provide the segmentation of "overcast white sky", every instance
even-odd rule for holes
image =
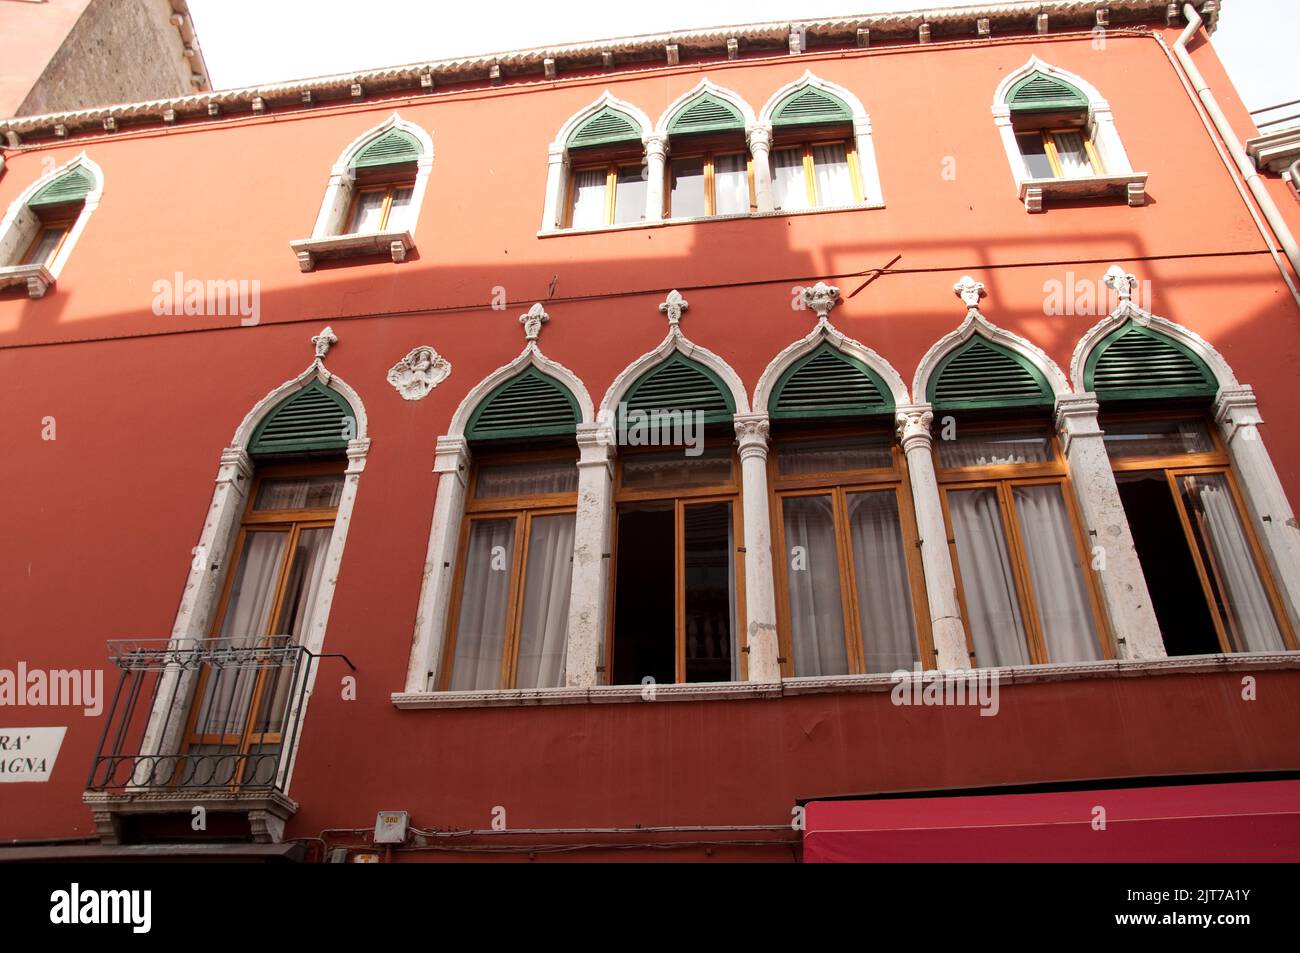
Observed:
[[[617,0],[547,3],[542,0],[483,0],[455,3],[430,0],[287,0],[188,0],[214,84],[223,89],[450,57],[672,30],[772,20],[805,19],[909,9],[968,5],[972,0],[660,0],[643,4]],[[1250,109],[1300,98],[1300,0],[1224,0],[1220,27],[1214,41]],[[364,8],[364,23],[358,18],[358,7]]]

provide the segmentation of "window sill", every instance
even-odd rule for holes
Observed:
[[[820,207],[809,209],[760,211],[738,214],[675,218],[666,218],[660,221],[650,222],[644,221],[624,223],[581,229],[568,228],[558,229],[544,229],[537,232],[537,237],[546,238],[570,235],[604,234],[612,232],[693,224],[740,221],[754,219],[835,213],[839,212],[881,209],[885,207],[883,201],[848,205]]]
[[[227,789],[203,790],[175,788],[149,788],[119,794],[97,791],[85,791],[82,801],[90,808],[102,844],[116,844],[120,842],[121,820],[124,816],[184,814],[188,820],[194,806],[200,805],[210,813],[237,814],[247,818],[249,838],[255,843],[277,843],[282,840],[285,823],[297,810],[299,804],[278,791],[231,791]]]
[[[0,267],[0,288],[8,288],[12,286],[25,285],[29,296],[34,299],[41,298],[54,283],[54,278],[45,264],[25,264]]]
[[[402,262],[415,247],[413,237],[409,231],[384,231],[372,233],[360,233],[290,241],[290,245],[297,257],[301,271],[311,272],[319,261],[355,257],[364,257],[388,254],[393,262]]]
[[[740,682],[656,685],[652,697],[644,697],[645,686],[600,686],[592,688],[518,689],[513,690],[438,692],[400,692],[390,695],[393,706],[402,710],[482,708],[508,708],[554,705],[765,699],[823,693],[886,693],[901,683],[891,674],[786,678],[778,683]],[[944,675],[968,680],[974,674],[996,673],[999,685],[1061,682],[1078,680],[1300,668],[1300,651],[1206,655],[1144,660],[1117,660],[987,669],[958,670]]]
[[[1115,175],[1068,178],[1025,179],[1020,181],[1019,196],[1029,213],[1042,212],[1045,199],[1054,202],[1103,197],[1124,197],[1131,208],[1145,205],[1148,172]]]

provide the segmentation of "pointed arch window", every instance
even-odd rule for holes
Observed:
[[[853,125],[853,111],[841,98],[826,90],[809,85],[793,90],[772,109],[773,140],[770,156],[774,201],[777,208],[786,211],[847,205],[864,202],[864,190]]]
[[[668,180],[665,187],[666,215],[672,218],[701,217],[720,215],[747,214],[755,207],[752,165],[745,136],[745,121],[739,109],[722,97],[706,91],[701,93],[677,111],[668,125],[672,157],[666,167]]]
[[[57,275],[81,223],[97,200],[98,187],[95,173],[82,161],[77,160],[42,185],[36,186],[30,195],[15,201],[0,225],[0,287],[25,284],[31,297],[41,297]]]
[[[769,456],[769,485],[774,489],[773,536],[777,558],[779,635],[785,676],[826,676],[892,672],[931,658],[929,619],[905,459],[892,433],[894,401],[885,381],[863,362],[825,342],[785,370],[773,388],[769,404],[773,451]]]
[[[611,106],[605,106],[574,129],[565,142],[571,169],[564,227],[589,228],[640,221],[645,218],[647,179],[640,124],[626,113]]]
[[[1228,453],[1207,414],[1210,400],[1219,391],[1216,377],[1200,356],[1178,340],[1129,320],[1098,342],[1085,364],[1084,382],[1102,404],[1101,425],[1122,501],[1168,655],[1279,651],[1297,648],[1298,644],[1251,522]]]
[[[1067,467],[1049,419],[1055,393],[1043,374],[1026,356],[976,334],[938,363],[925,389],[940,430],[935,445],[936,465],[961,605],[973,662],[982,667],[1096,660],[1112,654],[1091,557],[1070,489]]]
[[[1080,90],[1064,80],[1036,71],[1017,82],[1007,94],[1006,101],[1009,106],[1018,144],[1030,178],[1076,178],[1105,174],[1088,127],[1088,99]]]
[[[552,688],[564,685],[578,480],[575,428],[580,415],[576,398],[562,382],[531,366],[488,393],[471,415],[466,434],[475,450],[462,529],[450,621],[438,687],[443,690],[491,690],[517,688]]]

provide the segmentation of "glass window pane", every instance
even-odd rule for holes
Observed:
[[[848,519],[858,606],[858,621],[862,638],[866,673],[889,673],[899,670],[910,670],[920,660],[910,579],[896,490],[847,494]]]
[[[891,468],[894,464],[892,449],[894,442],[892,436],[886,434],[872,435],[863,434],[851,437],[793,441],[778,441],[776,449],[779,475],[786,476]]]
[[[734,680],[738,677],[736,644],[735,568],[731,520],[733,507],[728,502],[685,506],[684,512],[684,626],[685,682],[713,682]]]
[[[570,589],[574,539],[575,514],[570,513],[535,517],[531,519],[519,639],[518,659],[515,688],[541,688],[560,687],[564,684]]]
[[[291,561],[275,632],[288,636],[291,643],[300,645],[316,620],[316,598],[326,563],[326,555],[332,534],[331,526],[302,529]],[[296,669],[291,660],[282,665],[267,669],[260,708],[253,729],[258,732],[279,732],[283,721],[289,692],[293,685]]]
[[[572,194],[571,227],[578,228],[587,228],[596,227],[606,224],[606,203],[607,169],[603,168],[583,169],[575,171]]]
[[[411,202],[414,189],[407,187],[394,189],[388,220],[384,227],[390,231],[401,231],[409,229],[411,225]]]
[[[615,200],[614,220],[616,224],[644,220],[646,209],[647,175],[645,166],[639,164],[620,166],[618,170]]]
[[[506,617],[512,570],[515,518],[491,520],[476,520],[471,523],[457,625],[454,657],[449,689],[454,690],[483,690],[500,688],[501,665],[506,633]]]
[[[1055,178],[1055,173],[1047,154],[1046,145],[1041,133],[1037,132],[1018,134],[1016,138],[1030,178]]]
[[[1020,610],[1013,568],[1000,511],[996,489],[983,487],[974,489],[949,491],[947,497],[958,554],[958,561],[971,638],[974,644],[977,664],[981,667],[997,667],[1027,664],[1029,660],[1026,632]]]
[[[1261,652],[1283,651],[1285,644],[1228,483],[1223,473],[1180,476],[1178,483],[1195,542],[1232,651]]]
[[[672,160],[670,168],[670,215],[675,218],[704,216],[706,214],[704,157],[689,157]]]
[[[627,489],[680,488],[727,483],[731,481],[731,451],[729,447],[705,448],[698,456],[688,456],[680,450],[649,453],[629,453],[622,459],[622,485]]]
[[[803,161],[803,151],[801,146],[792,148],[778,149],[771,151],[771,165],[775,207],[781,210],[794,210],[807,209],[809,205]]]
[[[747,155],[742,152],[715,156],[714,180],[715,194],[715,211],[717,215],[744,214],[750,212],[750,192]]]
[[[386,191],[382,189],[373,189],[360,192],[356,198],[352,218],[348,229],[348,233],[364,233],[379,231],[386,195]]]
[[[1062,170],[1063,176],[1068,178],[1093,175],[1094,171],[1086,149],[1083,134],[1078,132],[1055,132],[1053,136]]]
[[[334,508],[339,504],[344,484],[344,474],[275,478],[262,480],[255,498],[253,510],[258,511]]]
[[[68,230],[67,226],[50,226],[44,228],[39,237],[23,262],[23,264],[48,264],[58,247],[61,240]]]
[[[1055,459],[1050,434],[1039,428],[995,431],[982,431],[968,430],[958,427],[956,438],[949,440],[940,439],[935,441],[939,448],[940,462],[943,467],[992,466],[1051,462]]]
[[[832,143],[813,147],[814,174],[818,207],[832,207],[852,204],[855,200],[853,192],[846,143]]]
[[[786,552],[780,555],[786,562],[794,674],[798,676],[844,675],[849,672],[845,636],[845,628],[832,500],[830,495],[784,497],[782,503]]]
[[[1093,661],[1101,658],[1100,642],[1087,589],[1080,549],[1059,483],[1012,487],[1012,492],[1024,544],[1049,662]]]
[[[479,467],[475,489],[475,497],[480,499],[516,497],[577,492],[578,472],[575,460],[564,458],[513,464],[489,464]]]
[[[1215,451],[1215,447],[1203,420],[1165,420],[1143,421],[1102,422],[1106,449],[1112,459],[1210,453]]]

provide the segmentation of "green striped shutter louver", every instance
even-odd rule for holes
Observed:
[[[773,112],[773,127],[800,126],[849,122],[852,118],[851,110],[843,101],[829,93],[810,87],[804,87],[786,96]]]
[[[772,392],[770,416],[775,419],[842,416],[892,413],[895,406],[889,389],[873,371],[861,362],[825,343],[784,372]]]
[[[709,93],[702,93],[687,106],[677,112],[669,125],[669,135],[676,135],[730,131],[743,131],[744,123],[738,110],[732,105]]]
[[[354,159],[352,165],[354,169],[367,169],[415,162],[421,153],[421,148],[417,139],[409,133],[399,129],[390,129],[374,139],[361,150]]]
[[[1218,391],[1217,379],[1202,360],[1185,346],[1159,333],[1129,321],[1102,341],[1093,351],[1085,366],[1085,387],[1098,395],[1099,400],[1117,400],[1190,397],[1213,397]]]
[[[704,423],[730,422],[735,413],[735,404],[731,393],[714,372],[679,353],[674,353],[671,357],[643,374],[623,400],[629,414],[637,410],[645,412],[702,412]]]
[[[1006,100],[1014,113],[1032,113],[1087,109],[1087,99],[1082,92],[1070,84],[1036,71],[1015,84],[1008,93]]]
[[[40,189],[28,202],[28,207],[38,207],[58,205],[66,203],[83,201],[94,186],[94,179],[90,172],[80,165],[65,172]]]
[[[314,380],[309,386],[282,400],[268,416],[263,419],[254,432],[249,451],[254,456],[346,449],[348,439],[356,434],[355,415],[344,397]]]
[[[959,410],[1053,406],[1054,395],[1043,374],[1023,357],[976,335],[945,358],[931,377],[927,390],[927,398],[937,409]]]
[[[624,113],[607,106],[580,124],[570,136],[566,146],[570,148],[580,148],[629,143],[641,143],[641,134],[639,125]]]
[[[574,434],[579,417],[577,401],[563,384],[533,367],[528,369],[495,388],[478,406],[470,419],[467,434],[470,440],[488,440]]]

